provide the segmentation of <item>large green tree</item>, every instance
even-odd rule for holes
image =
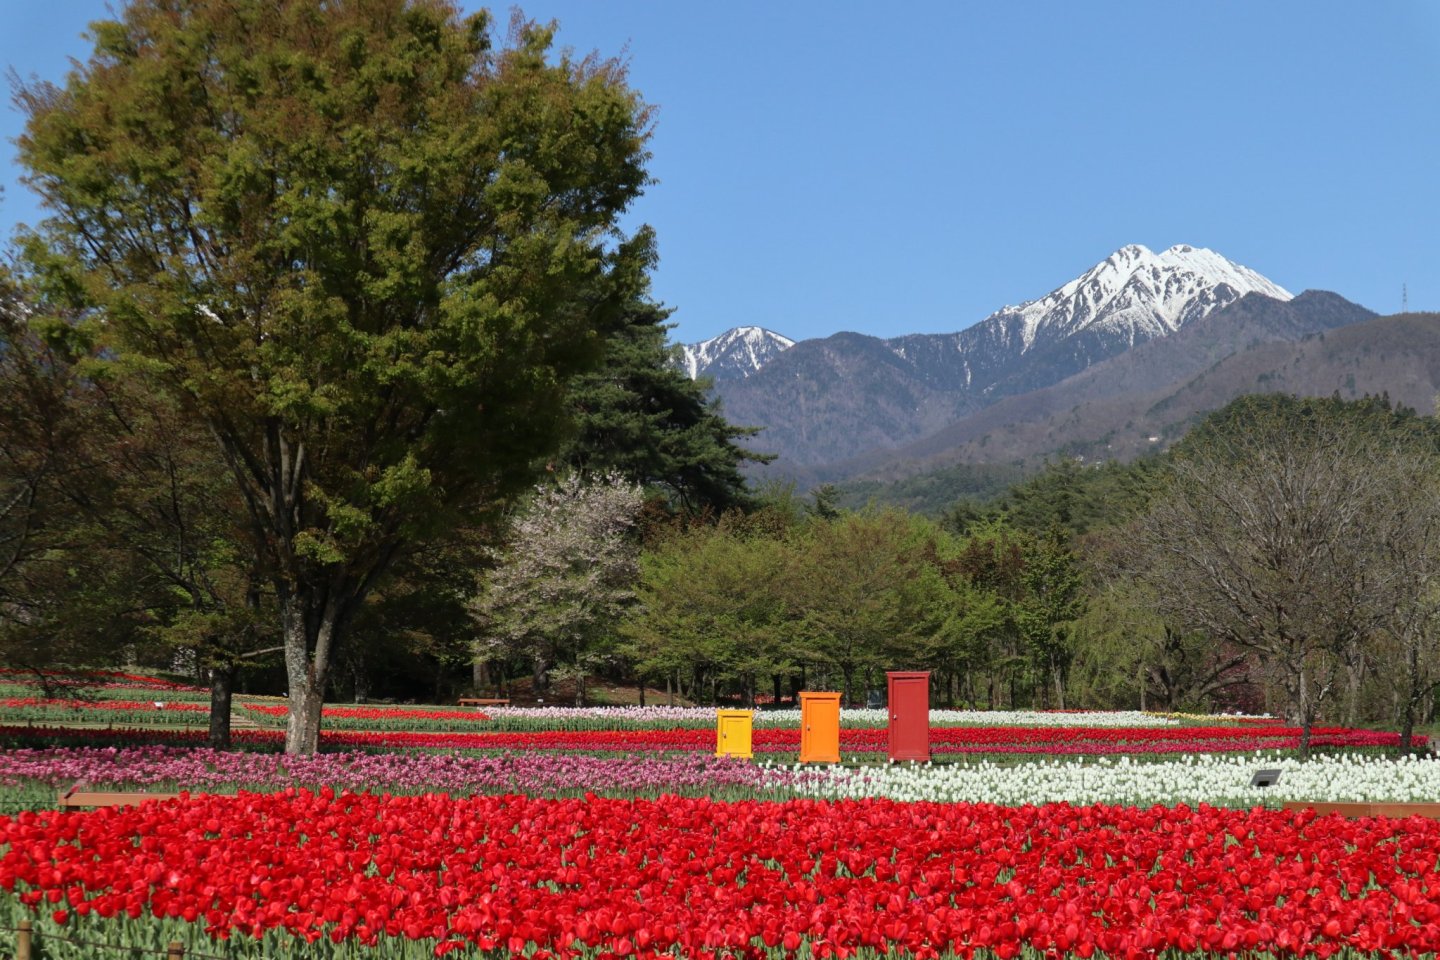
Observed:
[[[461,513],[476,514],[524,488],[562,430],[567,379],[594,363],[600,343],[639,293],[651,255],[648,231],[625,239],[616,221],[646,183],[647,110],[615,63],[555,53],[550,29],[517,23],[510,47],[493,47],[487,15],[464,17],[446,0],[133,0],[116,20],[93,25],[94,53],[59,86],[36,83],[19,91],[28,119],[19,154],[48,210],[42,260],[51,284],[85,308],[96,338],[166,391],[214,438],[247,511],[251,547],[278,600],[290,696],[287,750],[316,749],[324,684],[344,628],[402,548]]]
[[[1003,701],[1014,707],[1037,696],[1048,705],[1051,689],[1059,702],[1064,700],[1065,678],[1072,652],[1069,624],[1083,609],[1080,573],[1076,556],[1056,531],[1042,538],[1016,528],[1002,518],[976,522],[943,565],[947,581],[960,599],[959,635],[968,639],[962,647],[968,699],[981,699],[975,687],[978,677],[985,683],[984,699],[992,709]]]
[[[77,415],[79,384],[71,366],[33,328],[34,303],[19,281],[0,266],[0,649],[8,663],[34,669],[113,653],[95,641],[92,618],[112,621],[109,637],[124,642],[133,639],[125,612],[135,606],[130,596],[118,597],[111,585],[138,586],[128,563],[106,555],[86,530],[85,517],[61,488],[62,481],[74,489],[88,489],[88,471],[75,469],[76,461],[86,459],[93,439]]]
[[[889,668],[922,666],[933,660],[945,640],[944,633],[954,602],[938,567],[931,562],[933,529],[922,519],[891,509],[841,514],[832,520],[817,518],[790,540],[789,565],[779,584],[785,602],[793,613],[796,642],[809,659],[836,666],[842,676],[844,701],[850,702],[857,692],[856,681],[875,682],[879,672]]]
[[[778,586],[788,562],[786,539],[753,529],[733,514],[714,524],[696,524],[667,532],[642,557],[635,613],[621,626],[625,642],[621,649],[642,680],[664,678],[668,690],[687,689],[691,697],[699,700],[701,689],[740,688],[749,701],[766,681],[774,685],[776,700],[781,694],[780,683],[796,671],[791,613]]]

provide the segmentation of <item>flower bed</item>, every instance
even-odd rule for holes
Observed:
[[[208,721],[209,703],[181,702],[165,700],[140,701],[136,700],[111,700],[91,701],[75,699],[48,699],[32,697],[7,697],[0,700],[0,723],[22,721],[28,723],[74,722],[119,724],[152,723],[202,724]]]
[[[152,690],[159,692],[207,692],[204,688],[182,684],[150,676],[117,671],[101,670],[40,670],[38,674],[53,686],[63,686],[93,688]],[[17,668],[0,667],[0,679],[13,683],[28,686],[39,686],[37,671]]]
[[[496,731],[566,730],[571,731],[627,730],[714,729],[715,709],[706,707],[486,707]],[[937,710],[930,710],[931,727],[949,726],[1062,727],[1175,727],[1183,722],[1178,717],[1134,711],[1092,712]],[[887,709],[847,708],[840,713],[843,728],[884,728],[889,724]],[[767,709],[754,712],[754,728],[798,728],[800,721],[799,709]],[[1216,726],[1219,721],[1274,723],[1273,718],[1208,718],[1207,726]]]
[[[377,945],[384,956],[438,955],[477,947],[499,957],[720,957],[821,957],[897,953],[923,958],[945,955],[1146,957],[1232,953],[1330,957],[1345,949],[1370,956],[1423,954],[1440,948],[1440,885],[1432,882],[1440,823],[1213,809],[905,804],[884,800],[721,803],[679,796],[645,800],[349,795],[288,793],[191,798],[94,813],[31,813],[0,820],[0,884],[15,911],[34,910],[44,934],[63,928],[92,941],[175,935],[197,950],[215,949],[213,939],[261,940],[300,960],[334,956],[332,943]]]
[[[813,775],[800,782],[785,780],[801,793],[830,798],[886,797],[904,801],[991,802],[1014,806],[1052,802],[1124,804],[1134,806],[1198,804],[1244,808],[1280,805],[1285,802],[1434,802],[1440,795],[1440,761],[1410,757],[1347,755],[1319,756],[1303,762],[1292,756],[1214,754],[1132,762],[1129,757],[997,765],[988,761],[925,765],[905,763],[857,768],[803,767]],[[1280,769],[1279,781],[1270,787],[1250,786],[1254,773],[1262,769]],[[793,767],[768,767],[787,777]]]
[[[1022,755],[1082,755],[1195,753],[1289,749],[1299,746],[1299,727],[1113,729],[931,728],[930,747],[934,754]],[[578,731],[538,731],[531,733],[333,733],[333,742],[350,746],[573,751],[708,751],[716,748],[713,728],[708,730]],[[1398,744],[1398,734],[1327,726],[1314,729],[1312,741],[1316,747],[1392,747]],[[883,753],[888,750],[888,732],[883,729],[841,729],[840,748],[845,755]],[[752,742],[757,753],[795,753],[800,747],[799,729],[755,729]]]
[[[403,730],[446,729],[489,722],[489,716],[472,708],[438,708],[357,705],[353,706],[327,706],[322,708],[323,726],[332,729],[389,730]],[[242,706],[248,712],[259,714],[273,720],[288,716],[288,706],[284,704],[259,704],[247,703]]]
[[[932,753],[985,756],[1124,755],[1183,754],[1293,749],[1299,745],[1300,729],[1293,727],[1224,727],[1115,729],[931,728]],[[437,749],[490,751],[647,752],[710,752],[716,747],[713,728],[705,730],[541,731],[526,733],[323,730],[320,743],[328,748]],[[42,727],[0,726],[0,741],[18,745],[83,744],[203,743],[207,734],[201,730],[95,730]],[[1395,733],[1319,726],[1313,730],[1312,745],[1329,748],[1377,748],[1397,746],[1399,738]],[[840,746],[846,756],[884,753],[889,748],[885,729],[841,729]],[[753,744],[756,753],[797,753],[801,734],[795,729],[763,729],[754,731]],[[235,730],[232,735],[237,745],[278,745],[283,739],[283,730]]]
[[[55,791],[80,781],[95,789],[154,791],[202,790],[206,791],[271,790],[299,786],[344,788],[377,792],[523,792],[534,796],[590,791],[658,794],[664,792],[757,796],[778,795],[818,776],[815,771],[770,771],[742,760],[709,756],[659,757],[651,755],[614,757],[511,754],[483,757],[433,753],[379,754],[351,752],[298,756],[220,751],[202,748],[152,746],[120,749],[68,748],[0,751],[0,787],[12,793],[28,790],[42,806],[53,806]]]
[[[150,746],[118,749],[74,747],[0,752],[0,791],[10,803],[22,794],[36,806],[53,806],[54,792],[80,780],[97,789],[163,790],[272,790],[289,786],[332,787],[374,791],[471,793],[515,791],[545,795],[581,791],[652,794],[667,791],[743,797],[803,795],[837,799],[879,797],[908,801],[995,802],[1011,806],[1055,802],[1148,805],[1279,806],[1286,801],[1335,802],[1418,802],[1440,797],[1440,761],[1355,755],[1325,756],[1302,762],[1293,757],[1229,755],[1143,760],[1105,758],[1001,765],[985,761],[923,765],[881,764],[857,768],[805,765],[779,766],[704,755],[565,755],[548,751],[479,756],[445,753],[371,753],[352,751],[305,756],[215,751],[206,748]],[[1258,769],[1281,769],[1280,782],[1266,789],[1249,785]]]

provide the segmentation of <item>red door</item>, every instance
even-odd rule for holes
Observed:
[[[893,760],[930,761],[929,737],[929,671],[924,671],[887,673],[889,716],[889,757]]]

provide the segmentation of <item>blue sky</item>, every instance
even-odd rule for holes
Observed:
[[[758,324],[799,339],[851,329],[883,336],[959,330],[1006,304],[1041,296],[1126,243],[1206,245],[1292,289],[1327,288],[1381,312],[1398,312],[1405,283],[1411,309],[1440,309],[1440,2],[1215,1],[904,3],[627,0],[534,0],[525,14],[560,21],[562,45],[629,56],[631,81],[658,110],[651,186],[632,213],[657,229],[661,256],[653,293],[676,309],[677,340],[700,340],[741,324]],[[104,0],[6,1],[0,63],[26,76],[62,78],[68,57],[85,55],[84,25],[106,13]],[[37,216],[7,143],[22,123],[12,108],[0,115],[0,235]]]

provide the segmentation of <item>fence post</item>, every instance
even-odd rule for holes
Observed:
[[[182,943],[178,941],[171,941],[168,946],[166,960],[183,960],[184,952],[184,947]]]
[[[18,924],[16,942],[16,960],[32,960],[32,921],[28,919],[21,919]]]

